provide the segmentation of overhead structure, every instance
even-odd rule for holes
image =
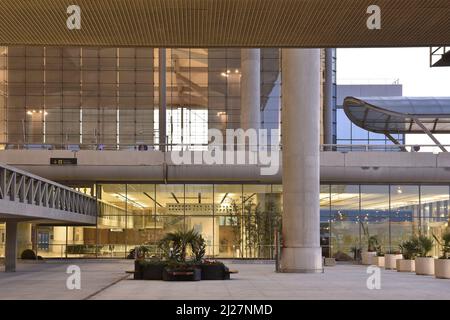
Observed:
[[[442,46],[444,47],[430,47],[430,67],[449,67],[450,65],[450,47]]]
[[[385,134],[390,139],[397,143],[391,134],[427,134],[440,149],[445,152],[447,151],[443,145],[438,141],[434,134],[445,133],[450,133],[450,97],[434,98],[389,97],[367,98],[346,97],[344,101],[344,110],[348,118],[355,124],[364,129],[372,132]]]
[[[302,0],[96,0],[0,0],[0,45],[113,46],[190,47],[338,47],[397,46],[439,46],[450,45],[450,2],[446,0]],[[80,6],[80,29],[69,30],[66,20],[76,13],[68,8],[72,5]],[[380,29],[368,29],[368,22],[373,14],[373,5],[377,5],[380,10]]]

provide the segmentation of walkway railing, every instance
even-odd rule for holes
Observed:
[[[399,145],[391,144],[393,145],[383,144],[325,144],[320,146],[320,151],[326,151],[349,152],[351,151],[356,152],[376,152],[374,151],[381,152],[379,151],[388,152],[428,152],[439,153],[443,152],[437,145],[433,144],[405,144]],[[450,147],[450,145],[442,145],[445,147]]]
[[[94,150],[101,151],[105,150],[112,151],[156,151],[160,149],[159,144],[5,144],[0,142],[0,145],[3,145],[5,150],[66,150],[74,152],[85,150]],[[324,144],[319,146],[321,151],[336,151],[340,152],[357,151],[364,151],[411,152],[442,152],[437,145],[433,144],[344,144]],[[209,144],[166,144],[164,148],[168,151],[175,151],[184,150],[199,151],[208,150]],[[281,144],[264,146],[254,145],[245,145],[233,144],[235,150],[268,150],[275,151],[283,149]],[[450,145],[441,145],[449,149]],[[225,144],[222,150],[226,150]]]
[[[84,215],[93,216],[97,216],[97,202],[95,198],[89,196],[57,183],[45,179],[6,165],[0,164],[0,199],[32,205],[55,209]]]

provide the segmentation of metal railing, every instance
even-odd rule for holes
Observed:
[[[91,216],[97,216],[97,203],[96,199],[92,197],[65,186],[6,165],[0,163],[0,199],[64,211],[74,213]]]
[[[159,144],[72,144],[40,144],[0,143],[0,150],[67,150],[75,153],[84,150],[92,150],[101,151],[105,150],[112,151],[157,151],[161,149]],[[339,152],[360,151],[414,152],[424,151],[437,153],[442,152],[437,145],[433,144],[341,144],[323,144],[319,146],[321,151],[335,151]],[[211,147],[217,148],[217,145],[201,144],[167,144],[161,146],[165,147],[166,151],[178,151],[182,150],[199,151],[207,150]],[[240,145],[236,143],[233,146],[235,150],[242,150],[259,151],[263,150],[278,151],[282,150],[281,144],[271,145],[260,145],[252,144]],[[224,144],[222,150],[229,150],[229,146]],[[442,145],[443,147],[450,148],[450,145]]]
[[[404,144],[400,145],[376,144],[324,144],[320,146],[320,151],[352,152],[381,152],[379,151],[388,152],[428,152],[439,153],[444,152],[437,145],[433,144]],[[450,145],[441,145],[445,147],[450,147]]]
[[[157,151],[161,149],[164,149],[168,151],[173,151],[188,150],[197,151],[208,150],[208,147],[215,147],[218,145],[209,144],[205,143],[201,144],[185,144],[181,143],[167,144],[152,144],[148,143],[128,144],[58,144],[35,144],[13,143],[4,143],[0,142],[0,150],[65,150],[75,152],[85,150],[104,151],[102,150],[115,151]],[[239,144],[235,143],[231,146],[236,150],[244,149],[251,150],[256,150],[260,149],[265,150],[269,149],[274,150],[278,150],[282,147],[278,145]],[[223,151],[230,146],[223,144]]]

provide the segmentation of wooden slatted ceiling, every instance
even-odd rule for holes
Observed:
[[[140,46],[165,47],[357,47],[380,46],[425,46],[450,44],[450,0],[445,0],[0,0],[0,45],[35,45]],[[67,7],[73,4],[80,5],[82,12],[81,30],[68,30],[66,26]],[[367,6],[378,4],[382,10],[382,30],[367,30]]]

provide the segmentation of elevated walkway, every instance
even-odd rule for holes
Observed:
[[[0,163],[0,222],[6,222],[6,241],[5,264],[5,271],[9,272],[15,271],[17,254],[17,223],[27,221],[39,224],[66,225],[95,225],[97,217],[97,202],[95,198],[89,196],[62,185],[24,171]]]

